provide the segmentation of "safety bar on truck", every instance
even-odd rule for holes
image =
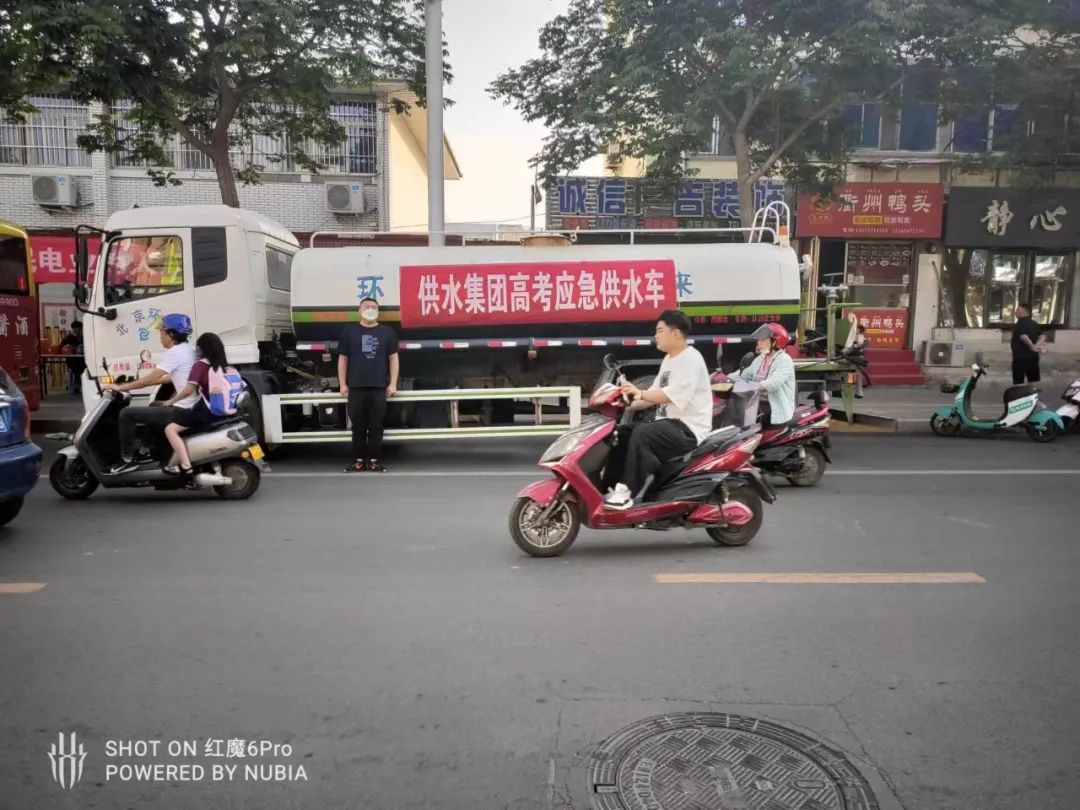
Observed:
[[[581,388],[577,386],[536,386],[515,388],[485,388],[399,391],[387,402],[394,403],[447,402],[450,406],[450,428],[392,428],[385,431],[384,437],[388,440],[406,441],[467,438],[488,438],[534,436],[556,436],[579,424],[581,419]],[[325,430],[283,431],[282,406],[342,405],[347,401],[337,392],[289,394],[263,395],[262,402],[265,438],[269,446],[282,444],[344,442],[352,439],[350,430],[331,429]],[[497,425],[473,427],[461,425],[460,402],[495,399],[527,399],[533,401],[534,423],[526,425]],[[566,398],[569,406],[569,422],[543,422],[543,400],[552,398]]]

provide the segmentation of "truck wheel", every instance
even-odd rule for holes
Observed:
[[[73,500],[82,500],[87,498],[98,488],[99,483],[90,471],[81,457],[74,458],[69,465],[65,456],[60,455],[56,458],[50,468],[49,475],[49,481],[56,492],[66,499]]]
[[[795,487],[814,487],[822,480],[826,470],[826,460],[821,450],[816,447],[809,446],[804,448],[805,456],[802,468],[799,473],[787,477],[789,482]]]
[[[739,501],[752,510],[753,516],[749,523],[741,526],[717,527],[711,527],[706,530],[709,535],[718,545],[737,547],[747,545],[756,535],[762,526],[764,509],[762,501],[758,494],[748,487],[741,486],[732,490],[729,495],[729,500]]]
[[[24,502],[24,497],[16,497],[0,502],[0,526],[3,526],[12,521],[19,514]]]
[[[573,504],[561,497],[557,506],[542,526],[537,524],[536,520],[545,507],[528,498],[517,498],[509,516],[509,529],[515,544],[523,551],[533,557],[552,557],[560,555],[572,545],[580,529],[580,518]]]
[[[224,500],[243,500],[251,497],[259,487],[261,476],[258,468],[246,461],[238,459],[231,459],[222,463],[221,467],[223,475],[232,479],[232,484],[214,487],[215,492]]]
[[[257,395],[253,393],[241,404],[237,414],[253,428],[260,444],[266,449],[266,445],[263,424],[261,405]]]

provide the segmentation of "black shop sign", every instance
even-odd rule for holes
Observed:
[[[1080,189],[1058,188],[954,187],[949,191],[945,238],[946,244],[958,247],[1080,249]]]

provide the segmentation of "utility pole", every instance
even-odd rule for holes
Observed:
[[[429,246],[443,246],[445,241],[443,126],[443,59],[442,0],[426,0],[425,9],[426,37],[427,150],[428,190],[428,216]]]

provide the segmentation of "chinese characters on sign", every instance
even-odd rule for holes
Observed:
[[[1073,249],[1080,245],[1080,189],[1062,188],[954,187],[950,191],[949,212],[945,238],[947,245],[959,247],[987,247]]]
[[[31,251],[34,268],[34,279],[36,283],[67,283],[74,284],[76,280],[75,259],[75,238],[71,236],[30,236]],[[88,258],[91,268],[100,245],[99,240],[91,240],[88,245],[90,254]]]
[[[907,335],[909,323],[909,311],[905,309],[860,309],[856,311],[857,322],[865,328],[870,347],[883,348],[905,348],[907,341]]]
[[[713,228],[740,225],[740,205],[737,183],[732,180],[689,180],[676,191],[657,182],[646,179],[567,177],[556,180],[555,192],[547,195],[547,225],[553,229],[599,229],[604,230],[642,228]],[[753,188],[753,206],[755,211],[773,202],[785,200],[783,182],[760,179]]]
[[[943,185],[937,184],[903,183],[850,183],[835,189],[834,197],[827,200],[808,195],[801,195],[797,206],[797,236],[851,237],[937,238],[941,236],[944,207]]]
[[[590,321],[648,320],[676,303],[676,276],[673,262],[669,260],[651,261],[594,261],[401,267],[401,321],[403,327],[458,326]]]

